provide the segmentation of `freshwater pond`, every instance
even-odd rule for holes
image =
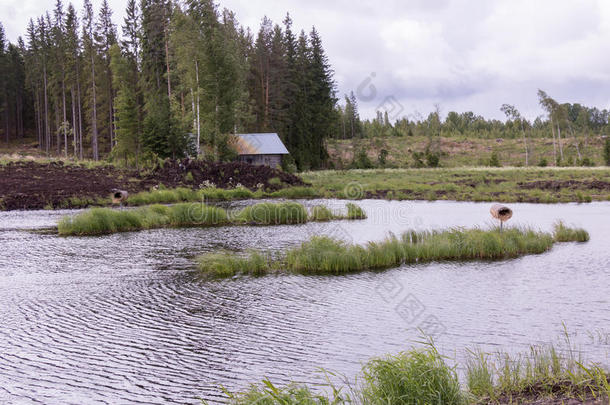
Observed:
[[[515,215],[510,225],[529,225],[549,232],[557,219],[588,229],[592,240],[585,244],[558,244],[548,253],[500,262],[440,263],[407,266],[383,272],[366,272],[345,276],[272,276],[214,281],[202,280],[193,263],[195,255],[220,249],[280,249],[300,243],[313,235],[329,235],[356,243],[381,240],[390,232],[398,234],[408,229],[437,229],[455,226],[490,226],[489,204],[445,202],[404,202],[364,201],[359,203],[370,217],[366,220],[273,227],[227,227],[208,229],[165,229],[89,238],[61,238],[50,230],[62,216],[75,212],[0,212],[0,403],[88,404],[109,403],[200,403],[198,398],[222,403],[221,385],[231,390],[241,389],[268,376],[277,385],[291,381],[316,384],[324,380],[320,367],[353,378],[368,358],[412,348],[421,337],[420,327],[435,336],[439,351],[460,361],[468,348],[522,352],[531,344],[558,340],[566,324],[573,342],[589,358],[609,364],[610,342],[610,203],[545,205],[513,204]],[[309,205],[321,203],[342,209],[345,200],[305,201]]]

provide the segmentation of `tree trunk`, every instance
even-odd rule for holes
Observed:
[[[196,115],[197,123],[196,127],[197,133],[197,155],[199,158],[200,152],[200,138],[201,134],[200,127],[200,94],[199,77],[198,62],[196,59],[195,63],[196,73],[196,84],[197,88],[196,101]]]
[[[551,125],[553,141],[553,146],[554,160],[554,164],[558,163],[557,162],[557,150],[555,133],[555,129],[553,120],[551,118]]]
[[[525,165],[528,166],[529,166],[529,155],[527,141],[526,135],[523,124],[523,121],[521,121],[521,125],[523,138],[525,153]]]
[[[77,64],[77,87],[78,121],[78,131],[79,159],[83,161],[83,133],[82,123],[81,100],[80,80],[79,75],[79,68]]]
[[[72,87],[71,90],[71,97],[72,101],[71,105],[72,109],[72,118],[73,140],[73,149],[74,157],[76,160],[77,156],[77,134],[76,113],[76,107],[75,102],[76,98],[75,96],[74,87]]]
[[[62,77],[62,92],[63,114],[63,120],[62,124],[64,135],[64,152],[66,159],[68,155],[68,150],[67,119],[66,105],[65,86],[65,81]]]
[[[561,129],[559,123],[557,124],[558,138],[558,142],[559,146],[560,156],[561,161],[563,161],[564,157],[563,152],[563,148],[561,138]]]
[[[93,51],[91,51],[91,56],[92,78],[92,95],[93,99],[92,118],[92,143],[93,157],[95,161],[99,160],[98,142],[97,123],[97,109],[95,73],[95,64]]]
[[[48,99],[47,84],[46,63],[43,63],[44,90],[44,106],[45,114],[44,112],[45,118],[45,149],[47,156],[49,155],[50,133],[50,124],[48,118]]]

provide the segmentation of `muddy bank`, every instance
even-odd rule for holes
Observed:
[[[268,167],[257,167],[242,163],[215,163],[187,160],[178,161],[167,161],[151,170],[139,172],[135,170],[117,168],[110,165],[91,168],[84,165],[68,164],[61,162],[40,163],[31,161],[19,161],[0,166],[0,210],[26,210],[60,208],[80,208],[96,204],[103,205],[110,202],[109,196],[112,189],[120,189],[133,193],[150,190],[154,186],[162,185],[168,188],[184,187],[197,188],[203,185],[215,185],[221,188],[231,188],[239,184],[253,190],[260,187],[272,191],[291,186],[301,186],[306,185],[299,177]]]

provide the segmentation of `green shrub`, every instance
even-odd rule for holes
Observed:
[[[498,153],[495,151],[493,151],[490,158],[489,162],[489,166],[494,167],[500,167],[502,166],[499,160]]]
[[[607,136],[604,144],[604,148],[603,152],[604,160],[606,166],[610,166],[610,138],[608,137]]]

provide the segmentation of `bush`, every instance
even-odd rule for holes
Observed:
[[[502,166],[499,160],[498,153],[495,151],[493,151],[490,158],[489,162],[489,166],[492,167],[500,167]]]
[[[385,149],[381,149],[381,150],[378,157],[378,162],[381,167],[385,167],[385,166],[387,163],[387,158],[389,154],[389,152]]]
[[[548,166],[548,162],[546,158],[541,158],[538,164],[539,167],[546,167]]]
[[[352,168],[357,169],[370,169],[375,167],[369,158],[367,153],[365,149],[361,149],[359,152],[354,155],[354,159],[351,165]]]
[[[604,145],[604,149],[603,153],[605,164],[606,166],[610,166],[610,138],[606,137],[606,139]]]

